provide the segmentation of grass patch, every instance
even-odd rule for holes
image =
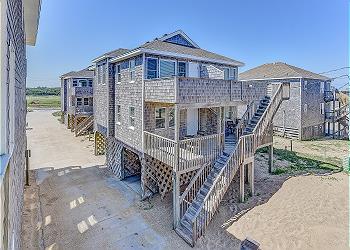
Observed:
[[[28,95],[27,97],[26,95],[27,103],[27,108],[59,108],[60,106],[60,96],[51,95],[43,96],[34,96]]]
[[[62,111],[56,111],[51,114],[56,117],[61,117],[62,113]]]
[[[331,171],[342,171],[342,161],[335,157],[328,157],[322,160],[324,161],[319,160],[319,157],[315,156],[301,154],[296,152],[283,149],[274,148],[274,156],[277,160],[286,161],[290,162],[288,168],[282,168],[278,167],[274,170],[273,174],[282,174],[287,172],[302,171],[312,169],[319,169]],[[268,153],[268,147],[258,149],[257,153]]]

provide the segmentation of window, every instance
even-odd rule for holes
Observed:
[[[121,68],[122,70],[125,69],[129,68],[129,61],[123,61],[121,64]]]
[[[156,127],[157,129],[161,128],[165,128],[165,113],[166,109],[164,108],[157,108],[156,107],[155,112]]]
[[[308,112],[307,111],[307,104],[304,104],[304,113]]]
[[[81,106],[82,104],[82,98],[77,98],[77,106]]]
[[[117,77],[116,75],[117,83],[119,83],[121,82],[121,66],[119,63],[116,67],[116,71]]]
[[[72,86],[75,87],[78,85],[77,82],[77,80],[73,80],[73,82]]]
[[[323,94],[324,94],[324,90],[325,84],[324,82],[320,82],[320,93]]]
[[[129,107],[129,126],[132,128],[136,127],[135,126],[135,108],[133,107]]]
[[[224,80],[229,80],[229,68],[224,68]]]
[[[135,81],[135,60],[133,59],[131,60],[130,61],[130,81]]]
[[[307,81],[305,79],[304,84],[304,90],[307,90]]]
[[[175,76],[175,61],[164,60],[160,60],[160,77],[168,77]]]
[[[89,98],[84,98],[84,105],[89,105]]]
[[[97,71],[98,79],[98,84],[102,84],[101,80],[102,78],[101,79],[102,75],[102,65],[98,65],[98,71],[97,69],[98,73]]]
[[[122,106],[118,105],[116,107],[116,120],[117,124],[120,124],[121,122],[121,107]]]
[[[89,79],[88,82],[89,87],[92,87],[93,85],[93,80],[91,79]]]
[[[234,68],[224,68],[224,79],[226,80],[235,79],[236,71],[236,69]]]
[[[324,103],[320,103],[320,114],[323,115],[324,115]]]
[[[174,108],[171,108],[169,111],[169,128],[170,128],[175,126],[175,112]]]
[[[158,76],[158,59],[152,58],[147,58],[146,63],[147,70],[146,71],[146,78],[149,79],[157,78]]]
[[[187,69],[186,71],[187,67],[186,62],[178,62],[178,76],[185,77],[186,77],[187,73],[186,75]]]
[[[86,87],[87,85],[87,80],[79,80],[80,83],[82,87]]]

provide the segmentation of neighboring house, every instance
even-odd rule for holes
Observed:
[[[267,97],[266,85],[237,82],[238,69],[243,63],[218,54],[201,49],[196,43],[180,30],[155,39],[131,50],[117,50],[115,55],[106,54],[94,60],[95,68],[95,83],[94,96],[100,100],[94,102],[94,117],[100,116],[96,121],[95,129],[106,136],[107,145],[106,154],[108,168],[121,180],[131,176],[140,176],[140,187],[143,198],[157,192],[163,197],[172,191],[174,199],[174,227],[179,235],[192,245],[203,233],[236,173],[240,169],[241,183],[241,199],[244,199],[244,168],[249,170],[250,190],[253,194],[254,174],[254,155],[256,148],[269,144],[271,153],[272,131],[271,121],[281,102],[288,97],[288,84],[279,84],[274,100]],[[238,117],[238,107],[249,105],[253,101],[259,105],[257,109],[248,109],[242,117]],[[186,190],[181,193],[179,189],[187,186]],[[210,208],[211,213],[205,212]]]
[[[61,81],[61,103],[62,119],[65,125],[70,129],[75,132],[76,136],[87,132],[92,129],[93,123],[93,71],[87,68],[79,71],[73,71],[65,74],[60,77]]]
[[[26,50],[26,45],[35,45],[41,5],[41,0],[1,0],[0,3],[0,45],[0,62],[1,66],[0,77],[0,98],[1,102],[0,109],[0,217],[0,249],[21,249],[22,210],[23,206],[25,162],[26,146],[27,146],[26,135],[26,77],[27,73]]]
[[[111,51],[100,56],[93,60],[93,67],[95,71],[94,78],[93,94],[94,104],[94,135],[95,151],[95,155],[105,154],[108,120],[109,120],[108,116],[113,114],[107,111],[109,110],[108,103],[114,100],[114,91],[109,92],[109,85],[107,81],[110,79],[114,81],[114,78],[109,78],[107,70],[111,69],[110,68],[110,59],[121,55],[129,51],[126,49],[121,48]],[[112,121],[115,118],[111,118]]]
[[[330,89],[331,79],[327,77],[281,62],[264,64],[239,74],[239,80],[253,84],[269,84],[269,90],[271,95],[274,83],[290,82],[291,88],[290,99],[282,104],[273,121],[274,131],[277,135],[303,140],[318,138],[323,137],[327,128],[325,128],[326,124],[325,114],[330,108],[325,99],[325,95]]]

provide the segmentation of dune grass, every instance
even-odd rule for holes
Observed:
[[[30,108],[60,108],[60,96],[54,95],[37,96],[33,96],[30,95],[26,96],[27,102],[27,107]]]

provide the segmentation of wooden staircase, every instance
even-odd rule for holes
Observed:
[[[88,117],[84,119],[81,123],[78,124],[74,131],[75,131],[75,136],[77,136],[85,134],[89,132],[93,126],[94,122],[94,117],[92,116],[88,116]]]
[[[242,132],[236,134],[236,136],[226,137],[225,142],[225,147],[222,153],[214,163],[203,166],[194,177],[186,189],[180,197],[180,218],[174,230],[190,245],[194,246],[198,238],[202,236],[214,215],[224,195],[229,187],[231,182],[241,165],[253,157],[258,147],[262,145],[273,118],[283,100],[289,99],[289,84],[284,83],[280,85],[272,98],[267,96],[260,102],[259,106],[251,119],[243,127]]]

